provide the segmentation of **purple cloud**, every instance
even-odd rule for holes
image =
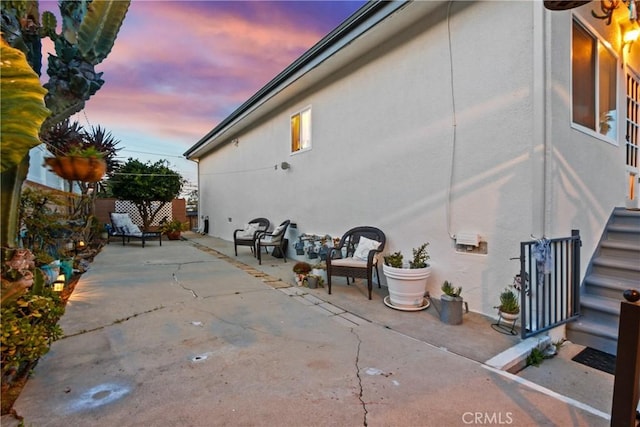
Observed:
[[[92,125],[99,124],[112,132],[122,143],[124,156],[156,161],[163,154],[180,155],[265,84],[361,6],[366,1],[151,1],[133,0],[110,56],[95,68],[104,73],[105,86],[88,101],[85,111],[74,118],[85,125],[85,115]],[[184,160],[184,173],[187,178],[195,180],[195,166]],[[55,2],[41,1],[39,9],[57,11]],[[135,151],[160,153],[157,157],[136,154]]]

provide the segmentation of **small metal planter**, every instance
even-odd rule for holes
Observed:
[[[468,311],[468,304],[460,297],[453,297],[446,295],[442,295],[441,298],[440,315],[440,319],[443,323],[453,325],[458,325],[463,323],[463,313]],[[464,305],[464,311],[462,310]]]

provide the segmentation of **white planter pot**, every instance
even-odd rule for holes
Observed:
[[[515,322],[519,317],[519,313],[514,313],[516,314],[501,312],[500,310],[500,314],[501,318],[507,321],[511,322]]]
[[[395,268],[383,264],[383,272],[387,280],[387,284],[389,291],[389,296],[390,302],[393,306],[406,308],[419,307],[423,306],[427,283],[431,272],[431,266],[422,269]]]

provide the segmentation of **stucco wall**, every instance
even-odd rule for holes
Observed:
[[[518,270],[519,243],[534,236],[567,237],[572,228],[580,228],[592,244],[612,206],[620,205],[620,193],[611,190],[620,149],[584,140],[570,128],[566,86],[569,76],[570,41],[546,40],[548,28],[565,39],[570,32],[570,12],[552,16],[542,10],[541,2],[454,2],[451,11],[451,57],[445,5],[421,19],[319,84],[285,103],[256,125],[199,160],[200,214],[210,216],[210,234],[230,240],[234,230],[253,217],[266,217],[276,224],[287,218],[298,224],[297,232],[338,235],[356,225],[374,225],[387,233],[386,253],[400,250],[410,254],[411,249],[428,240],[433,268],[429,286],[432,295],[439,295],[441,282],[446,279],[464,288],[463,295],[472,310],[493,314],[498,295]],[[289,151],[289,116],[309,105],[312,109],[312,150],[292,155]],[[487,256],[456,253],[451,236],[463,231],[478,232],[488,244]],[[607,177],[597,177],[592,166],[602,161]],[[287,171],[278,167],[284,160],[292,166]],[[415,13],[411,5],[399,13]],[[346,49],[358,49],[357,40]],[[297,235],[293,229],[289,237],[292,241]]]

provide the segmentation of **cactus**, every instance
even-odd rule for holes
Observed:
[[[38,77],[28,64],[25,55],[20,51],[9,46],[4,40],[0,40],[2,62],[0,64],[1,75],[0,82],[0,91],[2,99],[0,120],[2,140],[0,144],[1,152],[1,201],[3,209],[0,239],[1,246],[15,245],[15,238],[17,234],[19,201],[22,183],[26,177],[28,171],[29,151],[32,147],[39,145],[38,132],[41,125],[49,113],[45,107],[43,99],[45,91],[40,85]]]
[[[55,34],[55,16],[49,12],[44,12],[40,26],[37,1],[6,0],[1,2],[2,28],[2,109],[1,174],[3,215],[1,223],[0,246],[14,245],[17,232],[17,214],[20,190],[27,173],[29,164],[28,150],[40,143],[38,136],[41,127],[48,128],[82,110],[86,101],[105,83],[101,78],[102,73],[95,73],[93,66],[104,60],[111,50],[129,6],[129,0],[83,0],[59,2],[61,15],[63,20],[62,35]],[[46,96],[36,76],[40,74],[41,62],[41,37],[49,37],[54,41],[57,56],[50,55],[48,72],[51,80],[43,86],[47,91]],[[26,63],[34,74],[27,79],[11,82],[9,73],[17,72],[19,77],[24,77]],[[27,55],[17,64],[8,60],[10,55],[18,55],[17,49]],[[44,94],[44,106],[41,98]]]

